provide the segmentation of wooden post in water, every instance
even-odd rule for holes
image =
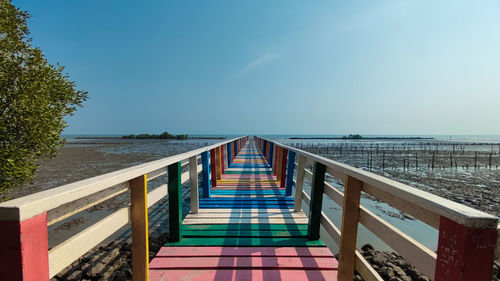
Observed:
[[[182,204],[181,181],[181,163],[177,162],[168,166],[168,188],[169,210],[169,240],[172,242],[179,242],[182,238]]]
[[[131,201],[130,211],[132,239],[132,263],[133,281],[149,281],[149,263],[148,220],[147,191],[147,175],[143,175],[130,181]]]
[[[347,175],[345,183],[344,199],[343,204],[342,221],[340,242],[339,249],[339,258],[338,281],[352,281],[354,277],[355,257],[357,235],[359,216],[359,208],[362,185],[362,182],[352,177],[348,176]]]
[[[322,202],[324,190],[324,185],[326,166],[318,162],[314,162],[313,175],[311,191],[311,198],[309,206],[308,234],[308,240],[318,240],[320,237],[320,222],[322,206]]]
[[[382,154],[382,170],[385,170],[385,151],[383,151]]]
[[[478,153],[479,152],[475,151],[474,158],[474,168],[477,169],[477,157]]]
[[[434,170],[435,154],[435,151],[433,151],[432,154],[432,156],[431,169]]]

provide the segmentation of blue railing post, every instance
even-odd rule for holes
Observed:
[[[320,237],[320,222],[322,206],[322,201],[324,190],[324,185],[326,166],[318,162],[314,162],[313,177],[311,191],[311,198],[309,206],[308,234],[308,240],[318,240]]]
[[[273,165],[273,150],[274,144],[272,143],[270,143],[269,155],[268,160],[270,166],[272,167]]]
[[[292,194],[293,179],[295,167],[295,152],[291,151],[289,151],[288,156],[287,176],[286,185],[286,196],[291,196]]]
[[[262,152],[265,156],[266,154],[266,150],[267,142],[265,139],[262,143]]]
[[[210,179],[209,175],[210,171],[209,162],[209,153],[210,152],[206,151],[201,153],[202,163],[202,197],[205,198],[209,198],[210,196]]]
[[[232,161],[231,157],[232,158],[231,144],[229,142],[227,145],[227,159],[228,169],[230,166]]]

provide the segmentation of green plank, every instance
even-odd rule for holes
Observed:
[[[321,247],[326,246],[323,241],[319,240],[309,240],[306,238],[238,238],[234,237],[224,238],[220,237],[210,238],[196,238],[184,237],[181,241],[177,242],[168,243],[163,246],[173,246],[261,246],[284,247]]]
[[[269,230],[207,230],[183,230],[183,237],[305,237],[307,234],[307,230],[288,231],[288,230],[279,231]]]
[[[309,225],[305,224],[202,224],[196,225],[183,225],[182,228],[184,230],[194,230],[192,231],[201,230],[215,231],[220,230],[263,230],[286,231],[284,230],[293,231],[299,231],[297,230],[303,231],[303,230],[307,231]]]

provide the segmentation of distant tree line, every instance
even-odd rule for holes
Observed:
[[[175,139],[179,140],[188,139],[188,135],[186,134],[173,135],[168,133],[169,132],[164,132],[160,134],[142,134],[134,135],[134,134],[122,136],[123,139]]]
[[[364,138],[360,135],[358,134],[352,135],[354,134],[350,134],[347,136],[343,136],[342,139],[361,139]]]

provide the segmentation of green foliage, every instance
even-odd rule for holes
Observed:
[[[37,168],[37,160],[46,157],[54,157],[65,141],[59,136],[66,125],[64,116],[72,114],[87,98],[87,92],[75,89],[75,85],[63,71],[63,67],[59,65],[54,66],[49,64],[40,49],[32,46],[27,25],[28,13],[20,10],[13,6],[10,1],[0,0],[0,149],[0,191],[7,190],[27,183],[31,181]]]
[[[184,139],[188,139],[188,134],[172,135],[167,132],[163,132],[162,134],[143,134],[135,135],[131,134],[131,135],[122,136],[123,139],[180,139],[178,140]]]
[[[353,134],[349,134],[349,136],[343,136],[342,139],[362,139],[363,137],[358,134],[354,135]]]

